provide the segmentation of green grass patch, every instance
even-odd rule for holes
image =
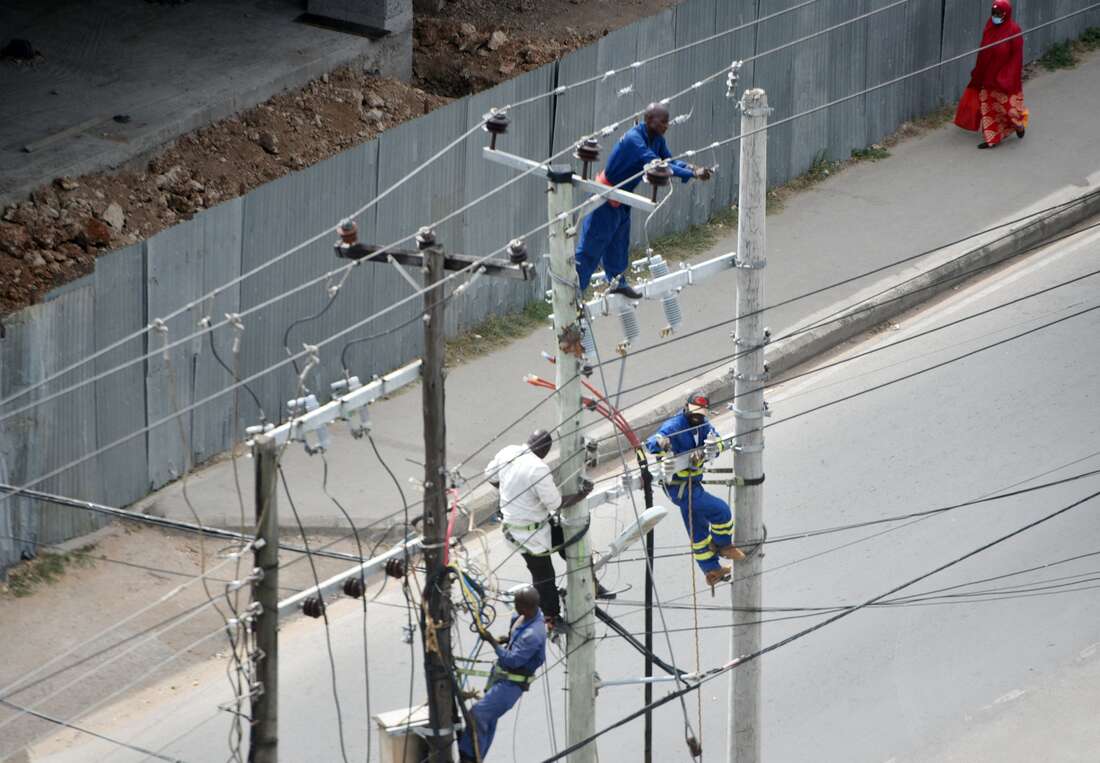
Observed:
[[[1088,27],[1079,39],[1079,42],[1086,51],[1092,51],[1100,49],[1100,27]]]
[[[852,149],[851,158],[857,161],[878,161],[886,158],[890,156],[890,151],[882,145],[875,144],[865,148]]]
[[[1054,44],[1043,56],[1038,59],[1041,66],[1048,70],[1054,70],[1068,68],[1073,68],[1077,63],[1077,58],[1072,44],[1068,41]]]
[[[94,547],[89,545],[72,552],[56,553],[44,553],[35,559],[23,563],[9,571],[7,589],[12,596],[19,598],[28,596],[41,586],[52,584],[61,578],[67,568],[72,566],[87,567],[94,565],[94,561],[88,552]]]
[[[712,217],[705,223],[692,226],[681,232],[665,235],[651,240],[651,246],[655,254],[660,256],[668,262],[677,262],[687,260],[710,248],[722,238],[737,228],[738,211],[735,207],[725,209]],[[636,247],[632,254],[632,259],[646,256],[643,247]]]
[[[536,329],[546,326],[548,317],[553,313],[552,307],[543,300],[539,300],[528,305],[522,310],[498,316],[492,316],[463,334],[446,342],[446,365],[453,366],[487,354],[508,344],[513,340],[527,336]]]

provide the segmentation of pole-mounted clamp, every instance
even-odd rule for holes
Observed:
[[[759,348],[770,343],[771,339],[771,333],[769,328],[765,327],[763,333],[762,341],[754,343],[747,339],[741,337],[735,333],[732,333],[731,336],[736,346],[742,347]]]
[[[733,378],[738,381],[755,382],[763,382],[770,379],[770,374],[768,364],[764,363],[764,371],[760,374],[751,374],[736,372],[733,374]]]
[[[746,454],[763,452],[764,448],[764,443],[741,444],[733,445],[732,450],[736,453]]]
[[[730,410],[734,413],[735,417],[743,419],[760,419],[771,416],[771,411],[766,401],[763,408],[758,410],[748,410],[739,408],[734,404],[730,404]]]
[[[746,269],[753,270],[766,268],[767,262],[766,258],[755,260],[749,260],[736,257],[733,262],[733,267],[740,269]]]

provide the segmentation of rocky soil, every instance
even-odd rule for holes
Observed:
[[[243,194],[268,181],[316,163],[376,135],[383,130],[426,113],[456,97],[474,93],[548,63],[616,28],[675,4],[673,0],[455,0],[438,13],[417,18],[414,39],[414,85],[372,76],[348,67],[334,71],[300,89],[281,94],[252,109],[189,134],[168,145],[143,167],[49,180],[22,201],[0,211],[0,316],[40,300],[49,290],[93,271],[96,256],[140,241],[208,207]]]

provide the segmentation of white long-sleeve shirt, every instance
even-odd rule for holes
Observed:
[[[524,445],[510,445],[498,452],[485,470],[485,475],[488,480],[499,483],[500,505],[505,524],[510,526],[509,531],[523,551],[538,553],[549,551],[552,547],[550,524],[546,521],[550,514],[560,507],[563,499],[547,464]],[[541,526],[535,530],[519,529],[541,522]]]

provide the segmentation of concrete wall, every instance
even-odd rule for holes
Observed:
[[[5,319],[8,337],[0,341],[0,397],[7,398],[59,369],[104,348],[330,226],[403,178],[495,106],[514,103],[593,76],[593,83],[514,109],[501,149],[536,158],[569,148],[580,136],[625,118],[649,102],[683,89],[739,59],[754,58],[742,70],[741,87],[766,87],[775,121],[976,47],[987,3],[970,0],[918,0],[778,52],[770,50],[861,13],[888,5],[887,0],[816,4],[671,56],[660,65],[630,68],[632,62],[792,6],[797,0],[691,0],[617,31],[555,63],[411,121],[307,170],[281,178],[139,244],[99,259],[95,274],[53,292],[46,300]],[[137,362],[58,399],[0,421],[0,481],[18,485],[32,482],[100,449],[104,452],[35,485],[38,489],[119,505],[131,503],[240,440],[239,427],[258,421],[257,401],[269,420],[279,419],[298,382],[292,367],[264,371],[285,358],[284,334],[291,349],[321,341],[412,291],[393,268],[375,265],[356,268],[329,309],[324,281],[266,307],[257,306],[337,265],[327,236],[167,323],[168,340],[190,334],[204,316],[220,321],[225,313],[247,311],[239,359],[232,355],[235,330],[225,327],[161,354],[162,334],[150,331],[20,400],[0,406],[2,417],[28,402],[132,360]],[[777,124],[769,136],[769,182],[781,183],[808,169],[819,152],[838,159],[890,133],[902,122],[956,98],[973,64],[971,57],[798,120]],[[485,134],[479,131],[358,219],[364,240],[389,244],[469,203],[515,175],[480,158]],[[342,377],[341,352],[349,339],[376,337],[348,348],[348,368],[365,379],[418,357],[422,348],[417,299],[321,349],[321,364],[307,383],[324,400],[331,382]],[[438,227],[439,239],[450,251],[486,255],[545,221],[543,183],[530,177]],[[99,518],[18,498],[0,500],[0,570],[38,542],[56,542],[94,529]],[[701,152],[696,162],[722,166],[715,183],[680,186],[649,226],[653,236],[701,222],[737,198],[737,143]],[[692,112],[692,119],[668,134],[674,151],[699,148],[737,133],[739,121],[721,78],[671,103],[673,114]],[[448,306],[448,332],[454,336],[494,314],[515,310],[540,297],[544,285],[484,278]],[[1041,31],[1042,46],[1029,39],[1030,56],[1100,20],[1093,12]],[[1063,0],[1031,0],[1024,11],[1025,27],[1068,11]],[[233,378],[217,358],[254,380],[255,401],[243,391],[206,399],[227,388]],[[527,239],[533,256],[547,250],[544,234]],[[633,228],[636,242],[645,238],[640,215]],[[206,400],[179,418],[175,412]]]

